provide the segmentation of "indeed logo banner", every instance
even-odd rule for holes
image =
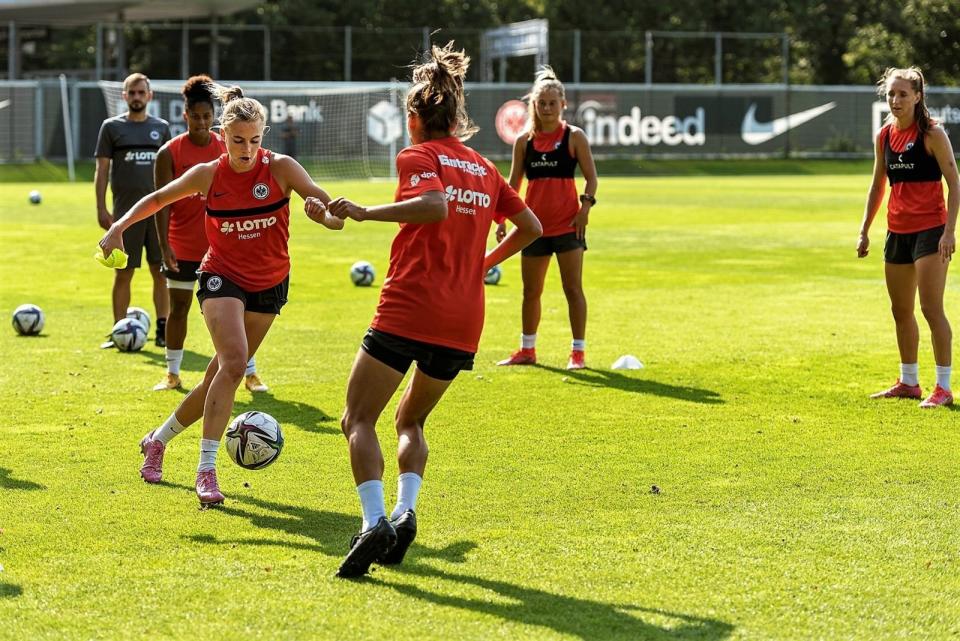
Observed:
[[[701,146],[705,144],[706,119],[704,107],[697,107],[692,115],[684,117],[673,115],[662,117],[651,115],[643,115],[639,106],[632,106],[626,114],[605,112],[603,105],[599,101],[589,100],[580,104],[576,112],[576,119],[583,129],[591,145],[625,146],[656,145],[680,146]]]

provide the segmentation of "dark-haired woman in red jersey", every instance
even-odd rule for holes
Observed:
[[[866,257],[869,249],[869,228],[883,200],[886,179],[891,185],[887,216],[887,235],[884,252],[886,282],[895,323],[900,359],[900,376],[892,387],[874,394],[872,398],[902,398],[921,399],[923,395],[919,382],[918,360],[919,330],[913,311],[918,291],[921,309],[930,329],[936,366],[936,384],[931,394],[919,404],[922,409],[951,405],[952,330],[944,312],[943,300],[948,267],[956,248],[955,232],[960,198],[960,180],[951,144],[943,128],[931,120],[925,102],[925,83],[921,71],[913,67],[906,69],[888,68],[878,83],[879,93],[885,97],[890,108],[890,115],[876,137],[874,174],[867,200],[857,248],[858,257]],[[942,182],[943,177],[947,181],[949,197],[945,206]]]
[[[227,152],[215,161],[196,165],[181,176],[140,200],[129,212],[111,226],[99,243],[105,255],[122,246],[122,232],[126,227],[153,214],[172,203],[197,193],[206,195],[206,235],[210,245],[200,265],[199,303],[216,352],[207,368],[203,381],[191,391],[164,423],[141,439],[141,449],[145,458],[140,474],[146,482],[160,483],[165,443],[202,417],[203,427],[195,488],[202,507],[224,502],[216,476],[216,458],[221,438],[232,411],[235,392],[243,378],[249,357],[253,356],[287,299],[290,265],[287,247],[289,219],[289,197],[292,191],[315,202],[308,217],[331,229],[342,229],[344,220],[330,215],[323,206],[330,198],[294,159],[261,148],[266,122],[266,110],[258,101],[244,97],[239,87],[217,89],[218,97],[224,106],[221,119]]]
[[[416,67],[406,104],[408,130],[413,144],[397,154],[398,184],[394,203],[365,208],[341,197],[329,203],[331,214],[360,221],[375,220],[402,224],[391,248],[390,265],[373,322],[362,342],[351,371],[341,425],[348,442],[352,470],[362,509],[362,525],[337,573],[343,578],[364,575],[373,561],[389,564],[401,562],[417,531],[415,508],[428,456],[424,423],[460,371],[471,369],[484,322],[484,276],[486,269],[521,250],[542,233],[538,220],[490,162],[462,143],[475,131],[466,113],[463,82],[470,58],[450,45],[432,48],[432,59]],[[384,461],[375,429],[379,417],[414,360],[417,364],[394,415],[398,439],[398,499],[393,512],[387,515],[382,481]],[[496,248],[485,254],[487,237],[495,216],[509,218],[516,227]]]

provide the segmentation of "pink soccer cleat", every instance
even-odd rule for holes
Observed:
[[[903,383],[898,379],[896,383],[888,389],[872,394],[870,398],[878,399],[881,398],[905,398],[918,399],[922,398],[922,391],[920,385],[907,385]]]
[[[586,368],[585,361],[585,353],[581,350],[573,350],[570,355],[566,368],[568,370],[577,370]]]
[[[951,391],[946,390],[937,384],[934,390],[929,397],[922,401],[919,405],[920,408],[928,409],[943,406],[953,405],[953,397]]]
[[[222,504],[226,498],[219,490],[215,467],[207,470],[198,471],[196,479],[196,492],[202,508]]]
[[[162,478],[162,466],[165,449],[165,444],[158,440],[153,439],[153,430],[141,440],[140,445],[141,453],[145,456],[144,461],[140,469],[141,476],[146,483],[159,483]]]
[[[522,348],[510,354],[512,355],[508,359],[502,360],[497,363],[498,366],[527,365],[531,365],[536,363],[536,355],[535,348]]]

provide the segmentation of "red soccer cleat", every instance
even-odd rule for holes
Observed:
[[[214,505],[219,505],[223,503],[226,497],[219,490],[215,467],[207,470],[198,471],[196,479],[196,492],[202,508]]]
[[[896,383],[888,389],[872,394],[869,398],[905,398],[918,399],[922,398],[922,391],[920,385],[907,385],[903,383],[898,379]]]
[[[162,466],[165,449],[165,444],[158,440],[153,439],[153,432],[150,432],[141,440],[140,445],[141,453],[145,456],[143,464],[140,469],[141,476],[146,483],[159,483],[162,478]]]
[[[934,391],[924,400],[918,406],[925,409],[934,408],[942,406],[953,405],[953,397],[951,391],[946,390],[937,384]]]
[[[573,350],[570,355],[566,368],[568,370],[577,370],[586,368],[585,361],[585,354],[583,350]]]
[[[497,366],[526,365],[531,365],[536,363],[536,355],[535,348],[521,348],[511,354],[509,358],[498,362]]]

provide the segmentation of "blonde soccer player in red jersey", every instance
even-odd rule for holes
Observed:
[[[522,250],[521,267],[523,286],[521,345],[519,349],[497,365],[528,365],[536,363],[536,336],[541,317],[541,298],[552,254],[556,254],[563,288],[567,301],[572,340],[567,369],[585,368],[585,341],[587,306],[582,284],[583,259],[586,248],[586,230],[591,209],[596,203],[598,180],[589,142],[583,130],[568,124],[562,117],[566,104],[564,87],[550,67],[545,67],[539,72],[528,96],[529,129],[515,140],[509,184],[519,192],[524,176],[529,181],[524,199],[543,225],[543,236]],[[575,177],[577,166],[585,181],[583,193],[578,195]],[[502,221],[497,227],[497,239],[502,238],[507,231]]]
[[[166,328],[166,351],[167,373],[162,381],[153,387],[155,391],[181,388],[180,370],[187,331],[187,323],[200,263],[209,245],[205,228],[206,197],[198,193],[177,201],[156,213],[155,220],[162,258],[162,270],[165,275],[170,307]],[[160,188],[182,175],[194,165],[215,161],[227,150],[223,140],[212,128],[215,120],[213,82],[208,75],[198,75],[189,78],[183,86],[181,94],[184,100],[184,118],[188,127],[187,131],[167,142],[158,152],[154,170],[156,188]],[[254,357],[250,357],[245,372],[245,386],[252,392],[262,392],[268,389],[258,376]]]
[[[266,122],[266,110],[258,101],[244,97],[241,88],[216,88],[216,93],[223,106],[221,118],[226,150],[217,160],[199,164],[144,198],[110,228],[99,243],[105,256],[117,248],[122,249],[122,230],[179,200],[200,193],[206,197],[205,225],[209,246],[202,260],[197,297],[216,352],[206,370],[203,381],[192,390],[164,422],[140,441],[145,459],[140,473],[146,482],[155,483],[161,481],[163,455],[168,441],[201,418],[203,422],[196,490],[201,506],[220,504],[225,500],[218,486],[215,463],[220,440],[231,415],[236,390],[243,378],[248,359],[256,352],[287,299],[290,265],[288,252],[289,198],[292,191],[314,202],[308,217],[331,229],[342,229],[345,221],[329,214],[323,205],[330,199],[296,160],[261,148]]]
[[[407,125],[413,145],[401,151],[396,160],[399,182],[393,204],[366,207],[338,197],[329,204],[329,211],[337,217],[401,223],[391,249],[390,265],[374,318],[358,352],[348,382],[346,404],[341,425],[348,442],[352,469],[362,508],[362,526],[337,574],[347,578],[365,574],[373,561],[399,564],[416,534],[415,507],[427,459],[424,423],[460,370],[471,370],[484,320],[484,276],[486,269],[519,251],[542,233],[540,223],[490,162],[462,143],[475,131],[466,112],[463,84],[470,58],[450,45],[432,48],[432,59],[416,67],[406,103]],[[398,501],[388,519],[382,480],[385,465],[374,426],[413,361],[418,362],[397,409],[395,423],[398,436]],[[486,238],[496,215],[508,217],[517,227],[497,247],[486,253]],[[311,198],[306,211],[322,211],[322,205]]]
[[[944,311],[943,301],[948,267],[956,248],[955,232],[960,198],[960,180],[950,140],[942,127],[931,119],[925,103],[925,81],[919,68],[905,69],[888,68],[878,83],[879,93],[886,97],[891,112],[875,139],[875,165],[857,245],[858,257],[865,257],[869,250],[869,228],[883,200],[886,179],[890,182],[891,190],[887,208],[887,235],[884,249],[885,277],[895,323],[900,359],[900,377],[892,387],[872,395],[873,398],[922,398],[918,369],[919,329],[913,312],[918,290],[921,309],[930,329],[936,366],[936,384],[932,393],[919,404],[922,409],[951,405],[952,330]],[[949,195],[945,206],[942,178],[947,182]]]

